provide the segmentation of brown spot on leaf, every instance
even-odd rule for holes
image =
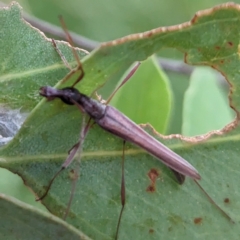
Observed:
[[[157,178],[159,175],[158,171],[156,169],[152,168],[151,170],[150,168],[150,172],[149,170],[148,175],[151,181],[154,182],[155,182]]]
[[[152,234],[154,233],[154,229],[150,228],[152,229],[149,229],[149,233]]]
[[[224,64],[224,60],[220,60],[220,64]]]
[[[227,44],[229,47],[233,47],[233,42],[229,41],[228,40]]]
[[[195,218],[194,221],[195,224],[199,224],[202,223],[202,218],[200,216],[199,218]]]
[[[229,203],[230,201],[230,199],[229,198],[225,198],[224,201],[224,203]]]
[[[216,50],[220,50],[221,49],[220,46],[215,46],[215,47]]]
[[[147,188],[147,192],[155,192],[156,188],[155,190],[155,186],[151,185],[150,184]]]
[[[146,191],[149,192],[155,192],[156,190],[156,186],[155,188],[156,181],[159,175],[159,173],[157,169],[152,168],[148,173],[148,176],[151,182],[149,186],[147,187]]]

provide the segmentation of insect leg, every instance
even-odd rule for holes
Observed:
[[[125,143],[127,142],[123,141],[123,148],[122,161],[122,165],[121,172],[122,170],[121,177],[122,175],[121,180],[121,205],[122,205],[119,216],[118,221],[116,233],[115,240],[119,239],[118,238],[119,230],[122,216],[125,205],[126,199],[125,185],[124,168],[124,157]]]
[[[72,69],[67,61],[65,57],[57,46],[55,41],[53,38],[52,41],[53,46],[63,62],[66,67],[71,71]]]
[[[130,79],[137,70],[141,63],[139,62],[137,62],[137,63],[130,71],[124,79],[116,89],[114,90],[105,103],[106,104],[108,104],[114,96],[119,89]]]
[[[76,50],[75,50],[72,38],[68,31],[65,23],[62,16],[59,16],[60,21],[63,29],[67,38],[68,41],[72,47],[72,51],[75,58],[77,62],[77,66],[78,65],[76,69],[74,70],[76,71],[80,70],[80,74],[78,78],[76,80],[72,86],[73,87],[79,82],[83,79],[84,75],[84,73],[81,62],[78,55]]]
[[[59,174],[71,164],[73,160],[75,155],[80,148],[80,156],[81,154],[82,145],[83,143],[89,128],[91,119],[90,117],[86,126],[85,123],[85,114],[83,117],[82,124],[79,141],[72,147],[68,154],[69,154],[68,156],[62,165],[61,169],[58,171],[56,173],[50,181],[44,194],[35,201],[38,201],[43,200],[47,195],[54,181]]]
[[[70,199],[69,199],[65,213],[63,217],[63,218],[65,221],[69,213],[72,202],[74,197],[77,181],[79,177],[80,173],[80,168],[81,158],[83,143],[85,139],[85,138],[90,126],[90,122],[91,118],[89,118],[88,122],[84,128],[85,123],[85,120],[86,115],[83,115],[83,119],[82,121],[84,122],[82,125],[82,129],[81,129],[78,149],[78,161],[77,171],[76,169],[71,171],[72,175],[72,180],[73,180],[71,192]],[[77,144],[73,145],[76,146],[76,145]]]

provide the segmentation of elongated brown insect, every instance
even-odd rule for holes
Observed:
[[[52,100],[55,98],[59,98],[65,103],[71,105],[75,104],[76,105],[83,109],[83,111],[87,113],[100,127],[109,132],[123,139],[123,140],[131,142],[145,150],[169,167],[179,173],[183,175],[188,176],[194,179],[200,179],[200,176],[195,168],[189,163],[181,157],[168,148],[146,132],[140,127],[132,121],[126,116],[113,107],[104,105],[101,103],[81,93],[76,89],[71,87],[62,89],[57,89],[47,86],[40,88],[40,95]]]
[[[193,166],[180,156],[168,148],[146,132],[140,127],[119,111],[113,107],[108,105],[105,105],[79,92],[74,86],[83,78],[84,74],[80,61],[74,49],[73,51],[78,63],[78,66],[75,71],[80,70],[81,72],[77,80],[72,87],[69,87],[61,89],[56,89],[49,86],[40,87],[40,95],[45,97],[49,100],[53,100],[57,98],[61,99],[65,104],[77,106],[83,113],[87,113],[91,119],[103,129],[106,131],[111,133],[120,138],[125,142],[128,141],[145,150],[169,167],[171,168],[176,176],[179,183],[183,183],[185,176],[189,176],[201,187],[196,181],[201,178],[198,172]],[[90,120],[87,125],[82,127],[80,139],[78,143],[74,145],[62,167],[54,176],[50,182],[44,195],[39,200],[43,199],[47,194],[54,180],[62,170],[63,170],[72,162],[77,151],[82,144],[90,125]],[[124,152],[123,150],[122,167],[121,198],[122,206],[117,225],[116,238],[117,240],[121,218],[125,204],[125,192],[124,169]],[[231,219],[222,209],[218,207],[205,191],[202,189],[213,204],[217,206],[224,215]],[[70,37],[62,20],[62,24],[70,43],[72,43],[71,37]],[[135,71],[137,68],[127,76],[125,80],[127,80]]]

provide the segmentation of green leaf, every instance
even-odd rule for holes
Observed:
[[[0,171],[1,180],[0,183],[0,192],[5,194],[10,195],[26,203],[33,205],[33,206],[41,209],[42,210],[46,210],[44,206],[39,202],[36,202],[35,197],[23,184],[23,181],[17,175],[13,174],[7,170],[1,168]]]
[[[110,104],[118,109],[127,116],[135,122],[139,124],[142,123],[150,123],[157,131],[162,133],[165,132],[169,118],[169,116],[171,105],[171,94],[169,90],[169,84],[168,80],[166,76],[160,69],[156,59],[151,57],[140,65],[139,69],[137,71],[126,84],[123,85],[114,96]]]
[[[238,212],[240,207],[239,200],[240,194],[238,184],[239,174],[237,168],[239,160],[239,127],[233,131],[221,136],[212,137],[209,141],[196,145],[183,144],[179,139],[160,140],[190,162],[198,169],[202,177],[201,184],[222,208],[229,213],[236,223],[232,224],[215,208],[189,178],[183,186],[177,185],[170,171],[155,158],[128,143],[125,153],[126,204],[120,228],[119,239],[175,239],[203,239],[216,237],[216,233],[223,239],[237,239],[240,233]],[[4,97],[1,101],[11,107],[23,106],[29,110],[35,106],[19,132],[9,144],[0,150],[0,166],[20,175],[28,186],[39,196],[43,194],[49,182],[67,156],[67,152],[78,139],[81,122],[81,113],[73,106],[67,106],[58,100],[51,102],[42,101],[36,105],[37,99],[25,96],[37,95],[39,86],[49,84],[54,85],[61,77],[55,75],[49,82],[48,75],[48,67],[39,67],[43,74],[40,78],[31,62],[25,59],[33,70],[31,78],[25,83],[25,78],[29,70],[13,67],[23,62],[24,52],[28,52],[28,59],[36,60],[35,48],[41,41],[42,53],[37,60],[40,66],[49,58],[53,61],[50,67],[60,63],[59,57],[48,40],[44,40],[44,36],[21,20],[19,7],[15,4],[11,8],[0,11],[0,23],[4,23],[1,29],[0,53],[2,66],[6,65],[8,56],[14,56],[15,64],[7,71],[5,66],[1,70],[0,88]],[[232,85],[231,106],[239,110],[239,85],[237,68],[239,65],[238,48],[240,25],[239,21],[240,17],[239,6],[234,4],[226,4],[210,10],[199,12],[191,22],[176,26],[156,29],[142,34],[138,34],[104,44],[82,60],[85,75],[84,79],[78,86],[84,93],[89,94],[107,81],[118,79],[134,61],[144,60],[160,49],[172,47],[184,51],[186,61],[195,64],[210,65],[223,73]],[[121,208],[120,196],[122,141],[94,124],[84,143],[80,176],[67,222],[71,224],[93,239],[114,239],[119,213]],[[57,178],[43,203],[53,214],[63,217],[70,196],[72,181],[71,172],[78,167],[75,162]],[[149,175],[152,171],[158,173],[154,187]],[[17,37],[22,28],[26,29],[21,38]],[[57,43],[61,50],[66,48],[62,44]],[[43,37],[31,39],[31,35]],[[27,85],[20,88],[19,82]],[[56,68],[63,69],[62,63]],[[25,41],[29,44],[17,44]],[[8,45],[8,52],[4,49]]]
[[[0,44],[1,50],[0,59],[1,65],[0,88],[0,102],[6,106],[12,108],[21,108],[26,111],[30,111],[41,99],[38,92],[40,87],[47,84],[54,85],[70,71],[66,68],[53,46],[51,39],[47,39],[42,32],[41,33],[21,19],[21,13],[16,4],[10,9],[2,10],[0,14]],[[58,47],[61,51],[69,63],[73,65],[74,58],[71,49],[69,49],[69,44],[63,42],[59,42]],[[80,57],[85,56],[87,52],[83,51],[79,51]]]
[[[233,113],[229,107],[227,101],[227,97],[222,90],[218,79],[216,73],[212,69],[200,68],[196,68],[194,72],[192,73],[190,81],[190,85],[185,95],[184,101],[183,116],[183,126],[182,132],[184,135],[191,136],[203,134],[214,129],[220,129],[222,128],[233,120]]]
[[[85,240],[90,239],[79,231],[73,227],[62,220],[48,213],[40,211],[16,199],[7,196],[3,194],[0,194],[0,201],[1,221],[0,219],[1,228],[0,239],[21,239],[25,240],[36,239],[75,239],[83,239]]]

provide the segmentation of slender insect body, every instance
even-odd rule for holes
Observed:
[[[196,169],[189,163],[181,157],[151,136],[139,126],[131,120],[126,116],[113,107],[107,105],[104,117],[98,120],[95,120],[97,124],[103,128],[103,129],[108,131],[119,137],[136,145],[144,149],[159,160],[172,169],[186,176],[188,176],[194,179],[199,179],[201,178]]]
[[[55,89],[51,87],[47,86],[41,88],[40,93],[41,95],[51,99],[59,98],[65,103],[70,105],[77,104],[101,127],[105,130],[112,133],[117,136],[138,146],[144,149],[159,160],[172,169],[186,176],[188,176],[194,179],[200,179],[200,176],[197,171],[192,165],[158,141],[153,137],[146,132],[126,116],[113,107],[109,106],[106,106],[99,102],[79,92],[77,89],[73,88]]]

